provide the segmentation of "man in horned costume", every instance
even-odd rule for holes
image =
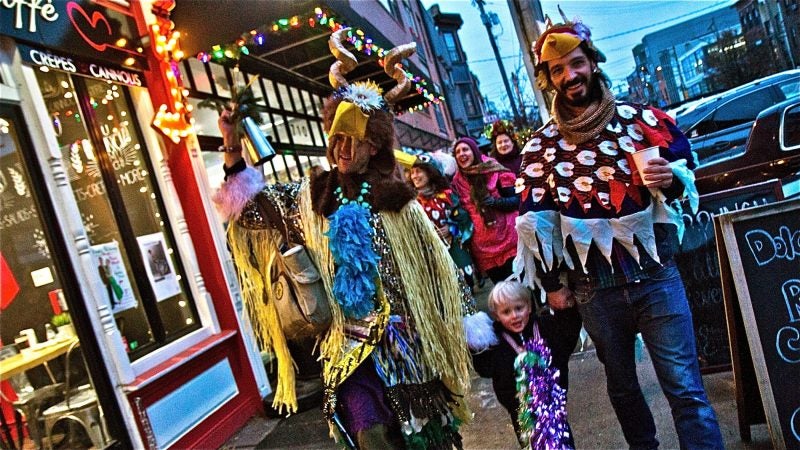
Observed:
[[[274,402],[295,410],[293,370],[276,314],[267,274],[279,234],[260,206],[266,200],[281,212],[292,241],[302,243],[321,274],[333,318],[330,328],[319,339],[325,394],[323,410],[336,439],[358,449],[417,448],[444,449],[462,446],[458,425],[468,418],[465,395],[468,391],[471,365],[462,318],[474,318],[473,299],[430,221],[415,200],[416,194],[398,175],[393,154],[394,128],[389,105],[404,96],[410,86],[396,63],[414,53],[414,43],[398,47],[387,53],[384,60],[386,70],[399,84],[384,96],[373,82],[349,84],[343,76],[357,65],[354,56],[342,46],[346,28],[331,35],[330,48],[337,60],[331,67],[330,80],[336,91],[325,103],[324,123],[329,139],[327,158],[334,168],[293,184],[265,186],[260,173],[245,166],[227,110],[218,121],[224,139],[226,181],[215,198],[230,219],[229,242],[243,285],[246,304],[262,344],[273,349],[278,359],[278,382]],[[491,332],[488,317],[483,314],[484,331]]]
[[[577,302],[585,327],[594,342],[607,376],[607,391],[630,449],[650,449],[659,447],[654,421],[637,380],[634,345],[637,332],[641,332],[663,391],[670,405],[681,448],[724,448],[715,413],[709,403],[700,376],[690,310],[680,275],[672,258],[684,229],[680,214],[669,205],[671,201],[686,195],[694,209],[698,202],[692,171],[694,160],[688,141],[668,115],[651,107],[615,101],[597,64],[606,59],[592,44],[588,28],[578,20],[570,22],[564,17],[564,24],[548,25],[533,47],[536,59],[535,69],[538,87],[555,91],[550,121],[525,145],[518,188],[522,189],[520,217],[517,222],[520,250],[516,267],[526,266],[526,282],[541,285],[554,309],[566,308]],[[634,151],[658,145],[660,156],[638,173],[630,156]],[[642,180],[654,183],[645,188]]]

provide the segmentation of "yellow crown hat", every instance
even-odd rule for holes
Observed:
[[[541,46],[538,59],[540,63],[546,62],[560,58],[568,54],[580,45],[582,41],[578,36],[573,33],[565,32],[563,33],[549,33],[544,39]]]
[[[559,6],[558,10],[565,23],[553,24],[549,17],[546,18],[544,30],[532,47],[535,59],[534,71],[538,88],[543,90],[549,88],[549,82],[546,75],[546,62],[565,56],[575,49],[583,42],[587,45],[593,59],[598,63],[607,61],[605,56],[593,45],[589,28],[578,19],[569,21]]]

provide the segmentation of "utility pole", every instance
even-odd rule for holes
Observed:
[[[519,78],[516,72],[511,75],[512,80],[511,81],[513,85],[519,107],[520,116],[521,122],[527,122],[527,118],[526,109],[519,82]],[[518,126],[521,124],[517,124]]]
[[[549,106],[552,100],[551,94],[543,92],[536,87],[534,68],[535,59],[531,47],[536,41],[540,34],[539,23],[544,24],[544,14],[539,0],[507,0],[512,19],[514,23],[520,45],[523,49],[523,58],[529,79],[531,83],[538,112],[543,123],[547,123],[550,119]]]
[[[481,18],[489,36],[489,40],[495,56],[508,97],[515,123],[519,119],[519,115],[516,104],[506,73],[492,30],[492,24],[489,16],[485,11],[485,0],[474,0],[479,9]]]

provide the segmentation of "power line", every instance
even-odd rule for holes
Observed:
[[[655,23],[634,29],[618,33],[611,35],[593,39],[594,42],[597,42],[622,36],[636,32],[644,30],[680,19],[685,17],[690,16],[709,9],[715,8],[721,5],[729,2],[729,0],[724,0],[711,5],[704,8],[699,9],[695,11],[678,16]]]
[[[496,62],[496,58],[484,58],[486,59],[474,60],[468,60],[467,63],[470,64],[475,63]],[[519,55],[516,54],[514,55],[503,56],[500,58],[504,60],[508,59],[515,58]]]

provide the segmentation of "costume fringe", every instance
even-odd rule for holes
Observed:
[[[344,357],[347,349],[344,328],[345,321],[343,311],[337,302],[330,300],[335,298],[333,294],[333,283],[335,271],[333,256],[329,249],[329,240],[327,236],[327,222],[324,217],[317,214],[312,208],[311,191],[306,179],[301,187],[298,198],[298,209],[302,219],[303,230],[309,255],[318,269],[328,298],[332,319],[331,326],[320,343],[320,358],[323,363],[323,379],[326,387],[336,388],[332,384],[332,374],[329,369]]]
[[[464,316],[463,321],[464,327],[466,334],[466,338],[469,349],[474,352],[482,352],[490,347],[498,344],[497,334],[495,333],[492,320],[485,312],[481,311],[471,315]]]
[[[213,195],[212,199],[216,205],[219,212],[226,220],[235,220],[250,200],[263,189],[264,185],[263,174],[250,166],[243,171],[229,177],[227,181],[221,185],[218,191]]]
[[[277,358],[278,377],[272,406],[282,413],[284,406],[290,414],[297,411],[297,403],[295,387],[295,369],[286,341],[275,306],[269,271],[277,252],[276,242],[279,238],[279,233],[270,229],[253,230],[238,226],[236,221],[231,221],[228,228],[228,241],[239,276],[244,306],[251,320],[254,332],[263,350],[272,351]],[[257,263],[258,268],[251,263],[251,257]]]
[[[408,301],[409,310],[422,345],[422,356],[424,363],[442,377],[448,388],[459,397],[469,391],[471,362],[461,321],[462,315],[462,295],[457,279],[457,269],[429,219],[417,202],[411,202],[398,213],[386,212],[382,213],[385,232],[392,248]]]

